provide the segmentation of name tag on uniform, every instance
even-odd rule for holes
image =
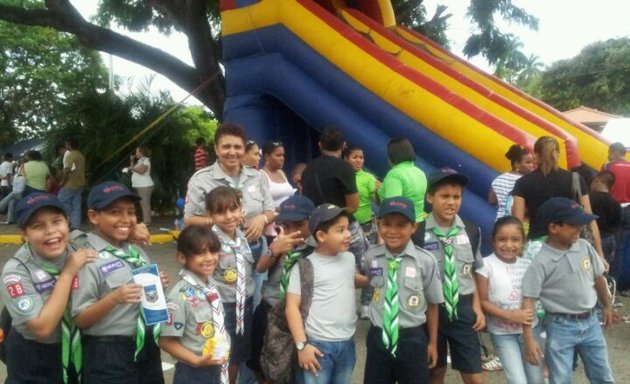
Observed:
[[[119,269],[124,268],[124,263],[120,260],[116,259],[103,265],[99,267],[100,272],[106,277],[107,276],[113,272]]]
[[[433,242],[429,243],[425,243],[423,247],[423,249],[430,251],[438,250],[439,248],[438,242]]]
[[[256,185],[252,185],[248,187],[247,190],[250,193],[252,193],[256,191]]]
[[[34,286],[37,291],[37,292],[41,293],[43,292],[52,290],[55,284],[56,280],[57,279],[51,278],[47,280],[46,281],[34,283]]]
[[[405,272],[405,277],[410,278],[415,278],[417,274],[416,271],[417,270],[413,267],[406,267]]]
[[[371,276],[383,276],[383,268],[379,267],[372,267],[371,269],[370,267],[370,272]]]
[[[470,243],[468,237],[466,233],[461,233],[463,234],[458,234],[455,239],[455,243],[458,245],[465,245]]]

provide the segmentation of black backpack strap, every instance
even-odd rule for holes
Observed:
[[[426,225],[426,221],[422,221],[418,223],[417,229],[412,236],[411,239],[414,245],[421,248],[424,248],[425,231]]]
[[[469,239],[473,253],[476,254],[479,249],[481,237],[479,226],[475,223],[467,220],[463,220],[465,226],[465,230]]]

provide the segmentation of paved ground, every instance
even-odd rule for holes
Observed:
[[[630,342],[630,324],[623,321],[609,329],[606,333],[611,361],[617,382],[622,383],[630,382],[630,361],[627,357],[628,349]],[[161,269],[167,271],[173,282],[177,277],[179,267],[175,259],[175,244],[163,244],[147,246],[146,250],[150,257],[159,265]],[[355,370],[352,383],[362,383],[363,371],[363,366],[365,359],[365,338],[369,324],[367,321],[359,321],[356,337],[357,349],[357,366]],[[0,269],[4,266],[6,260],[14,254],[19,246],[13,245],[0,245]],[[501,372],[490,373],[486,372],[484,376],[484,382],[494,384],[505,383]],[[619,310],[621,316],[630,316],[630,299],[620,297],[618,301],[624,304]],[[449,370],[446,383],[457,383],[461,382],[458,374]],[[13,234],[17,233],[15,226],[0,226],[0,234]],[[587,383],[580,366],[575,375],[575,383]],[[3,382],[7,374],[4,365],[0,364],[0,382]],[[172,379],[172,369],[165,371],[166,382],[170,383]],[[171,227],[172,220],[166,219],[161,224],[165,227]],[[173,363],[171,357],[163,354],[163,361]],[[159,223],[151,231],[158,233]]]

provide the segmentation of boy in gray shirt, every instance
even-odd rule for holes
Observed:
[[[301,301],[301,285],[299,268],[292,269],[286,297],[286,314],[289,327],[297,348],[300,368],[304,370],[304,384],[327,383],[335,383],[342,384],[351,382],[352,373],[356,359],[355,347],[353,337],[356,328],[355,297],[355,284],[367,285],[366,277],[356,274],[355,260],[353,255],[347,251],[351,240],[348,216],[342,209],[332,204],[322,204],[312,212],[309,222],[309,228],[317,243],[316,251],[307,258],[312,263],[314,276],[312,301],[307,319],[303,319],[299,309]]]
[[[575,351],[579,354],[583,362],[586,375],[592,383],[613,383],[612,371],[609,362],[606,343],[599,320],[594,308],[599,300],[603,307],[602,318],[604,326],[611,325],[613,316],[604,275],[604,265],[594,249],[586,240],[579,238],[582,228],[598,217],[585,213],[575,201],[562,197],[555,197],[546,201],[539,209],[540,221],[546,226],[548,237],[523,278],[523,299],[522,308],[533,310],[536,299],[540,301],[547,314],[545,319],[547,336],[546,350],[544,356],[549,369],[549,379],[551,384],[572,383],[572,369]],[[537,365],[542,363],[542,353],[532,334],[531,325],[523,324],[523,332],[526,359],[529,363]]]

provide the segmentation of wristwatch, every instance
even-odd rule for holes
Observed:
[[[268,248],[264,251],[263,255],[269,258],[273,259],[274,257],[274,255],[271,249],[269,248]]]
[[[305,346],[306,346],[306,342],[299,341],[295,343],[295,344],[297,351],[301,351],[304,350]]]

